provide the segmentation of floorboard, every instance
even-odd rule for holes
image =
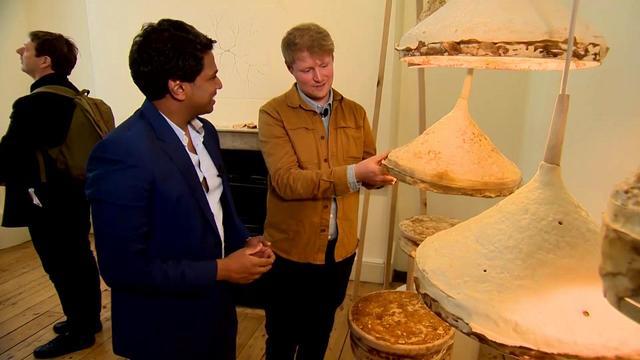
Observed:
[[[42,268],[30,241],[10,248],[0,250],[0,360],[11,360],[34,359],[32,353],[34,348],[52,339],[55,335],[51,328],[56,322],[64,319],[55,290]],[[264,311],[256,309],[238,307],[238,315],[237,360],[263,360],[264,356],[266,334],[264,328]],[[88,349],[67,355],[58,359],[91,360],[123,360],[112,352],[110,289],[102,281],[102,314],[103,330],[96,335],[96,344]],[[350,283],[345,301],[336,314],[336,318],[325,360],[353,360],[348,339],[348,310],[352,302],[353,284]],[[381,289],[380,284],[361,283],[360,295]]]

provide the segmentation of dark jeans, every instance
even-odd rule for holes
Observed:
[[[284,360],[295,359],[300,360],[323,359],[327,347],[334,321],[335,312],[344,299],[355,254],[339,262],[334,261],[335,241],[330,241],[326,251],[324,265],[295,262],[281,257],[277,258],[272,268],[265,276],[269,289],[265,314],[267,338],[266,345],[266,360]]]
[[[89,208],[87,201],[80,196],[71,195],[63,199],[44,202],[45,208],[35,208],[32,215],[29,230],[34,247],[39,256],[44,269],[49,276],[58,294],[71,333],[82,335],[93,335],[96,324],[100,321],[101,295],[98,268],[89,242],[88,235],[90,227]]]

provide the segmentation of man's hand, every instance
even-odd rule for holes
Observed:
[[[269,258],[274,256],[273,252],[271,248],[271,243],[265,240],[263,236],[257,236],[251,237],[247,239],[245,247],[251,249],[252,249],[250,255],[255,256],[261,258]]]
[[[393,184],[397,181],[393,176],[389,175],[381,166],[382,161],[387,158],[389,152],[385,152],[385,153],[373,156],[361,161],[355,165],[355,172],[356,180],[362,183],[366,188],[375,188]]]
[[[271,251],[269,257],[259,257],[252,255],[265,247],[260,242],[259,249],[246,247],[234,252],[227,257],[217,260],[218,269],[217,274],[217,280],[224,280],[235,283],[245,284],[255,280],[270,269],[275,259],[275,257]]]

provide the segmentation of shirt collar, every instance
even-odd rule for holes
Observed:
[[[310,98],[300,90],[296,83],[296,88],[300,96],[303,100],[306,103],[314,109],[320,114],[322,114],[325,108],[329,109],[329,112],[331,112],[333,99],[333,89],[330,89],[329,96],[327,103],[323,106],[319,104]]]
[[[202,122],[196,118],[189,123],[189,124],[198,134],[203,135],[204,133],[204,127]]]
[[[178,137],[185,146],[189,143],[185,132],[160,111],[160,113],[168,123],[174,131]],[[195,118],[189,122],[189,128],[194,130],[197,135],[204,136],[204,128],[202,122]]]

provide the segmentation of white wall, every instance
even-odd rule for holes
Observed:
[[[127,0],[87,1],[91,42],[93,47],[96,87],[113,105],[116,118],[121,122],[141,104],[143,98],[130,79],[127,60],[131,41],[143,23],[168,17],[185,20],[218,41],[214,50],[224,87],[219,93],[215,111],[207,116],[219,125],[230,124],[243,121],[255,121],[259,107],[270,98],[288,89],[293,81],[285,67],[280,52],[280,41],[287,29],[301,22],[318,22],[330,31],[336,44],[336,73],[335,86],[347,96],[363,104],[368,110],[372,110],[383,7],[383,3],[364,0],[343,2],[330,1],[320,7],[317,2],[308,0],[269,0],[242,2],[194,0],[183,0],[178,7],[173,1],[142,0],[133,2]],[[124,17],[122,9],[127,9]],[[249,5],[253,10],[247,11]]]
[[[8,126],[13,101],[27,91],[30,82],[28,77],[20,71],[20,60],[15,51],[27,39],[27,23],[25,7],[25,3],[20,1],[0,1],[0,31],[3,35],[0,44],[0,76],[3,80],[0,84],[0,126],[0,134],[4,134]],[[0,227],[0,249],[28,240],[28,235],[25,229],[9,229]],[[4,206],[4,187],[0,185],[0,216],[2,215]]]

